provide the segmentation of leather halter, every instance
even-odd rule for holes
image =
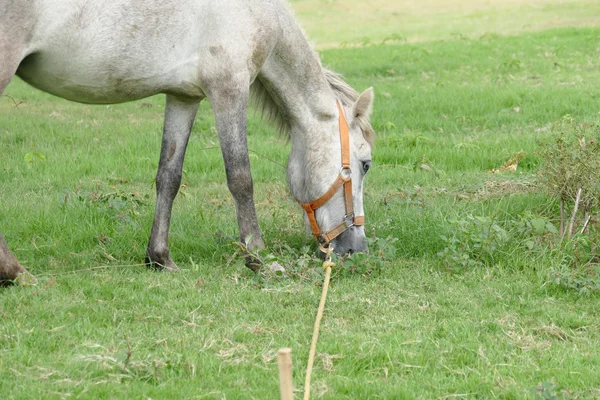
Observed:
[[[364,216],[354,216],[351,172],[349,134],[349,128],[339,101],[337,101],[337,105],[339,112],[339,127],[341,147],[342,163],[342,167],[338,176],[327,192],[317,199],[307,203],[299,202],[306,213],[311,226],[312,232],[319,242],[327,244],[352,226],[360,226],[364,225]],[[327,232],[322,233],[317,223],[314,211],[321,207],[329,201],[343,186],[343,191],[345,207],[345,216],[342,222]]]

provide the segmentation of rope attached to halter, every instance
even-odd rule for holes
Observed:
[[[304,400],[308,400],[310,396],[310,392],[311,376],[313,367],[320,327],[320,323],[324,312],[324,308],[328,290],[331,274],[331,268],[337,264],[331,261],[331,254],[333,250],[333,245],[329,244],[328,245],[322,244],[320,246],[321,251],[326,254],[325,259],[322,265],[326,272],[324,280],[322,294],[318,309],[313,331],[313,335],[310,349],[304,388]]]

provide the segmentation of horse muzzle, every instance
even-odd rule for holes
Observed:
[[[350,227],[350,228],[328,243],[322,243],[317,251],[319,256],[324,259],[327,254],[322,246],[332,246],[333,252],[341,256],[366,251],[368,247],[367,241],[363,231],[357,227]]]
[[[331,242],[334,252],[340,255],[350,254],[358,252],[364,252],[367,248],[367,241],[363,230],[356,226],[352,226],[337,237]]]

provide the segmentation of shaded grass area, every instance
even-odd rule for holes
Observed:
[[[257,278],[234,257],[237,232],[234,207],[228,192],[210,105],[202,104],[190,142],[181,192],[174,207],[171,241],[172,256],[184,270],[177,274],[159,274],[137,265],[142,262],[154,206],[153,180],[159,152],[163,105],[162,96],[119,106],[85,106],[56,99],[15,80],[5,92],[21,105],[0,97],[0,204],[0,227],[18,257],[41,281],[36,288],[11,288],[0,293],[0,393],[2,398],[277,398],[276,349],[291,346],[294,350],[294,382],[301,386],[322,275],[317,262],[303,253],[313,240],[303,235],[301,210],[288,195],[284,167],[289,149],[256,115],[249,120],[249,141],[259,217],[267,244],[293,274],[291,279]],[[526,213],[555,220],[558,206],[535,188],[536,144],[549,138],[549,125],[570,113],[577,120],[597,121],[600,108],[599,72],[599,29],[561,29],[510,37],[487,36],[479,39],[323,51],[324,64],[344,74],[357,90],[374,85],[377,96],[373,122],[378,134],[365,196],[368,236],[397,238],[397,258],[371,274],[336,274],[328,301],[313,378],[314,398],[535,398],[552,395],[568,398],[592,398],[600,395],[597,295],[584,296],[553,285],[549,279],[555,261],[551,252],[535,255],[519,250],[499,256],[493,266],[451,274],[436,254],[445,246],[440,236],[452,229],[450,219],[470,214],[509,220]],[[522,149],[526,154],[515,173],[490,174]],[[114,268],[84,271],[104,264]]]

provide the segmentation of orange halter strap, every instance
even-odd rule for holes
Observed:
[[[349,128],[339,101],[338,100],[337,105],[339,112],[339,126],[341,146],[342,163],[342,167],[338,176],[327,192],[317,199],[311,202],[305,203],[299,202],[306,213],[313,233],[319,242],[328,243],[348,229],[353,226],[360,226],[364,225],[364,216],[354,216],[350,157]],[[345,206],[345,216],[342,222],[327,232],[322,233],[317,223],[315,215],[315,211],[329,201],[343,186],[343,191]]]

